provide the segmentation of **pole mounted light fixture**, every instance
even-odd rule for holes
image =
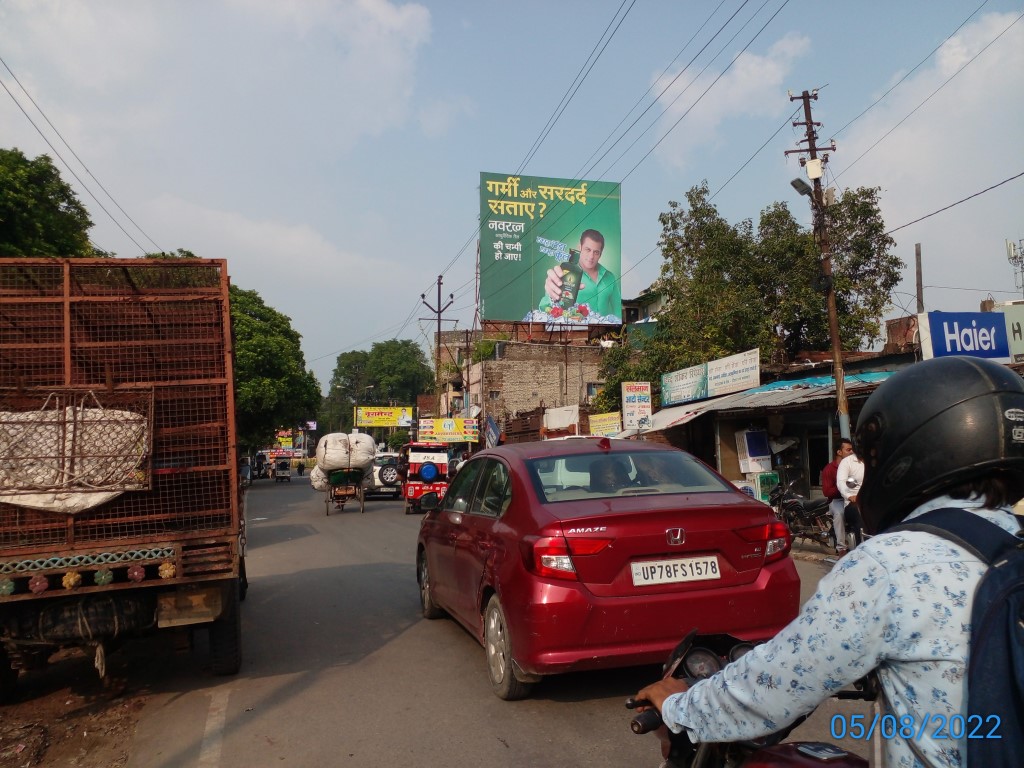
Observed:
[[[794,189],[800,194],[804,196],[813,196],[813,188],[805,181],[799,177],[794,179],[790,182]]]

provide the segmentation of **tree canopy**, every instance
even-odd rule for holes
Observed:
[[[240,444],[249,448],[262,447],[271,443],[278,428],[299,428],[315,414],[320,403],[319,386],[313,372],[306,370],[300,344],[301,336],[293,329],[289,318],[265,304],[256,291],[244,290],[232,285],[230,289],[232,319],[235,349],[236,429]]]
[[[373,344],[369,351],[361,350],[342,353],[337,359],[328,394],[323,401],[319,417],[321,431],[350,431],[353,426],[353,407],[357,405],[414,405],[419,394],[431,391],[434,385],[434,373],[420,347],[414,341],[394,339]]]
[[[608,351],[601,370],[607,385],[593,406],[601,410],[616,410],[620,404],[619,384],[626,380],[659,381],[661,374],[759,347],[763,364],[789,362],[800,350],[828,350],[831,346],[820,256],[812,232],[798,224],[785,203],[774,203],[762,210],[756,231],[750,219],[734,225],[724,219],[709,199],[707,183],[689,189],[685,206],[670,200],[669,210],[659,216],[663,231],[659,243],[665,261],[656,288],[667,300],[652,338],[643,340],[642,353],[632,346]],[[881,334],[880,319],[888,305],[890,293],[899,280],[903,261],[891,251],[896,242],[885,233],[877,188],[850,189],[825,210],[842,347],[849,350],[871,345]]]
[[[30,160],[19,149],[0,149],[0,256],[58,256],[65,257],[106,255],[92,247],[87,232],[93,225],[86,209],[70,186],[62,180],[60,173],[48,156],[42,155]]]

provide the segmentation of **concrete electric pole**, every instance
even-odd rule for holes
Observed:
[[[807,154],[800,158],[800,165],[806,169],[807,175],[814,187],[809,189],[812,207],[814,236],[821,256],[822,283],[825,289],[836,386],[837,407],[841,437],[850,439],[850,419],[845,387],[844,373],[829,242],[826,220],[824,194],[821,181],[828,158],[828,151],[819,158],[816,128],[822,125],[812,120],[811,101],[817,99],[817,89],[797,96],[790,95],[790,101],[802,100],[805,120],[792,122],[794,126],[805,126],[807,148],[785,151],[786,156],[793,154]],[[794,182],[793,186],[802,192],[808,186],[798,179],[800,184]],[[834,152],[836,148],[833,141],[827,149]]]

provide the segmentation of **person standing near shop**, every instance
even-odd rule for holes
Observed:
[[[858,495],[864,480],[864,464],[856,453],[851,453],[840,462],[837,472],[837,486],[844,502],[843,519],[850,522],[850,528],[855,534],[857,544],[862,542],[862,528],[860,512],[857,503]],[[838,538],[839,531],[837,527],[837,553],[841,555],[847,551],[844,525],[844,535],[842,539]]]
[[[847,457],[853,455],[853,448],[852,441],[843,437],[835,451],[834,460],[824,467],[821,474],[822,493],[830,502],[830,511],[836,536],[837,546],[845,550],[846,540],[845,522],[844,522],[846,502],[838,487],[837,480],[840,463]]]

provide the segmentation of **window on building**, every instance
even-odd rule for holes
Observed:
[[[586,394],[588,398],[592,398],[598,395],[602,387],[601,383],[591,382],[586,384]]]
[[[501,394],[500,390],[489,390],[488,396],[490,401],[494,401],[500,398]]]

